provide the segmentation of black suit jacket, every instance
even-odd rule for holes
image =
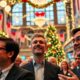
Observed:
[[[33,74],[29,71],[18,67],[14,65],[7,76],[5,80],[33,80]]]
[[[58,77],[59,72],[60,74],[60,68],[57,66],[53,65],[50,63],[46,61],[45,61],[44,74],[44,80],[59,80]],[[31,71],[32,71],[33,75],[34,73],[34,68],[32,60],[31,62],[21,67],[23,67],[23,68],[28,70]],[[35,79],[35,75],[34,74],[34,79]]]
[[[78,77],[80,80],[80,65],[78,66],[79,68],[76,67],[72,70]]]

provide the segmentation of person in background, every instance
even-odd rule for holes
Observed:
[[[72,36],[73,36],[74,54],[75,55],[75,60],[76,60],[78,66],[75,67],[73,70],[73,72],[71,71],[70,72],[72,73],[72,77],[68,77],[60,74],[59,77],[63,78],[63,80],[67,79],[66,80],[79,80],[80,79],[80,57],[79,56],[80,55],[80,28],[76,28],[72,30]],[[74,73],[73,73],[74,72]]]
[[[68,72],[70,70],[69,65],[67,61],[63,61],[62,60],[61,64],[60,68],[61,66],[61,71],[63,75],[70,76],[72,75]]]
[[[80,54],[75,54],[75,59],[76,67],[73,69],[72,70],[78,77],[80,80]]]
[[[74,48],[74,52],[75,54],[74,53],[75,57],[75,61],[77,65],[73,70],[73,71],[78,77],[80,80],[80,28],[77,28],[72,31],[73,39]]]
[[[15,63],[17,66],[21,66],[20,65],[22,62],[22,60],[20,56],[18,55],[15,61]]]
[[[75,61],[71,61],[73,62],[70,62],[70,68],[73,69],[77,66],[76,62]]]
[[[54,65],[57,65],[57,61],[55,57],[50,57],[49,56],[48,61]]]
[[[0,80],[33,80],[32,75],[33,77],[33,74],[27,70],[25,70],[21,68],[19,68],[19,67],[15,65],[15,60],[17,56],[19,53],[19,45],[16,43],[18,42],[16,42],[12,39],[11,38],[3,37],[0,36]]]
[[[33,60],[32,60],[27,64],[23,66],[24,69],[28,69],[28,70],[33,72],[34,76],[34,79],[37,80],[59,80],[58,75],[60,72],[60,68],[58,66],[54,65],[53,65],[45,59],[45,53],[47,49],[47,42],[45,38],[42,34],[37,33],[35,34],[34,34],[31,40],[31,47],[33,56]]]

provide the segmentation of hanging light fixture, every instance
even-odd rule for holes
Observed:
[[[5,8],[5,11],[8,12],[12,9],[11,8],[8,4]]]
[[[4,8],[7,4],[6,1],[2,0],[1,2],[0,0],[0,7]]]

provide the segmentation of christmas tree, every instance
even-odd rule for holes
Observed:
[[[48,58],[52,56],[56,58],[57,60],[58,65],[64,58],[64,52],[60,41],[59,40],[58,33],[57,35],[56,28],[53,26],[49,26],[45,34],[46,34],[46,36],[48,43],[48,50],[46,56],[46,58]]]
[[[0,32],[0,37],[7,37],[5,38],[9,37],[5,32],[1,31]]]

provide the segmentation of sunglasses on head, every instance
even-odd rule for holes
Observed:
[[[79,41],[80,41],[80,36],[78,36],[72,40],[74,41],[72,42]]]

